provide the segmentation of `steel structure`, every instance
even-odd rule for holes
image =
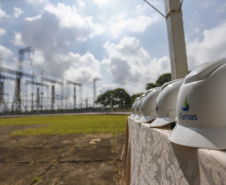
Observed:
[[[36,109],[38,110],[40,107],[42,111],[43,108],[43,92],[41,92],[41,98],[40,95],[40,91],[39,87],[37,87],[36,92]],[[48,88],[49,86],[50,85],[40,82],[31,81],[27,80],[25,84],[26,85],[31,84],[29,85],[34,85]],[[31,107],[31,109],[32,111],[34,106],[33,104],[34,100],[33,102],[33,97],[34,95],[32,91]]]
[[[0,109],[5,111],[9,109],[8,108],[4,99],[4,95],[6,95],[4,92],[4,82],[5,80],[9,80],[16,81],[16,78],[3,75],[0,73]],[[3,110],[2,108],[3,106]]]
[[[51,88],[51,109],[53,110],[54,109],[55,101],[55,85],[52,85]],[[42,81],[44,81],[48,82],[52,84],[57,84],[61,85],[61,86],[63,90],[63,82],[62,82],[55,80],[50,79],[45,77],[42,77]]]
[[[55,110],[57,104],[57,110],[67,109],[67,103],[69,103],[69,109],[73,108],[84,108],[83,105],[82,95],[83,97],[82,88],[82,84],[62,79],[62,81],[56,80],[50,75],[43,77],[43,71],[41,76],[36,75],[23,72],[23,68],[24,58],[26,53],[30,54],[30,52],[35,51],[30,47],[26,47],[18,50],[18,62],[16,70],[8,68],[3,66],[0,59],[0,113],[6,113],[12,111],[12,113],[18,112],[40,111],[38,110],[44,111]],[[69,97],[69,102],[64,102],[64,87],[65,83],[73,86],[73,96]],[[5,87],[5,80],[9,81],[10,80],[15,82],[14,89],[15,87],[13,94],[11,90],[13,84],[10,84]],[[59,94],[59,90],[56,91],[55,84],[60,85],[61,89],[61,94]],[[48,98],[48,90],[49,86],[51,89],[51,94]],[[79,104],[77,97],[77,92],[79,89]],[[88,97],[85,102],[86,107],[88,107]],[[32,84],[32,90],[27,86]],[[74,97],[73,98],[73,104],[72,102],[70,98]],[[5,95],[8,95],[8,99],[6,99]],[[36,100],[34,100],[34,95],[36,95]],[[34,91],[34,85],[36,89],[34,93]],[[47,88],[45,92],[43,88]],[[47,101],[43,101],[45,97]],[[32,91],[31,95],[28,94]],[[9,91],[6,93],[3,91]],[[29,78],[25,80],[24,78]],[[95,79],[96,81],[100,79]]]
[[[0,72],[2,73],[6,73],[18,76],[30,78],[34,78],[34,75],[27,73],[22,72],[17,70],[13,70],[9,68],[1,67],[0,68]]]
[[[102,80],[99,78],[94,78],[93,81],[93,107],[95,107],[96,95],[96,81]]]
[[[17,111],[21,111],[21,79],[24,75],[23,70],[24,54],[26,53],[30,53],[29,54],[35,50],[31,48],[31,46],[24,48],[18,50],[18,64],[17,68],[18,72],[16,75],[17,76],[16,85],[14,96],[14,99],[12,107],[14,111],[14,107],[15,105],[15,110]]]
[[[74,87],[74,92],[73,96],[74,102],[74,109],[76,106],[76,86],[80,86],[78,87],[82,86],[82,84],[73,82],[67,80],[67,84],[69,85],[73,85]]]
[[[50,85],[40,82],[29,81],[27,80],[25,84],[27,85],[28,84],[39,86],[48,87]]]

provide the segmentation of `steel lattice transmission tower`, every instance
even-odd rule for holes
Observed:
[[[33,46],[28,46],[30,47],[23,48],[18,50],[18,64],[17,69],[19,73],[17,75],[16,82],[16,86],[14,95],[14,99],[13,106],[15,105],[16,112],[17,111],[21,111],[21,79],[23,75],[23,66],[24,58],[24,54],[27,53],[28,53],[30,57],[30,53],[35,51],[33,50],[35,49],[30,48]],[[13,108],[14,110],[14,107]]]

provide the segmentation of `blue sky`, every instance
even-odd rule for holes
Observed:
[[[97,94],[118,87],[125,88],[129,94],[145,92],[145,85],[149,82],[155,82],[158,77],[162,74],[170,71],[169,52],[166,25],[165,19],[142,0],[132,0],[128,1],[112,0],[69,0],[65,1],[49,0],[0,0],[0,56],[5,66],[16,69],[17,55],[18,49],[32,45],[35,50],[32,63],[35,69],[34,73],[41,74],[40,68],[48,72],[49,77],[62,79],[62,78],[83,84],[83,93],[85,97],[92,101],[92,83],[94,78],[100,78],[103,80],[97,82]],[[182,8],[187,52],[189,71],[203,63],[213,59],[225,56],[226,44],[226,2],[222,0],[184,0]],[[149,0],[150,4],[151,3],[164,13],[164,1]],[[26,58],[24,69],[27,72],[31,72],[32,68]]]

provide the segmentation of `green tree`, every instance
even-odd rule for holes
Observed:
[[[99,103],[105,106],[109,106],[113,108],[127,105],[131,106],[131,98],[130,96],[125,90],[121,88],[118,88],[114,90],[109,90],[104,93],[99,95],[96,101],[96,103]]]
[[[146,90],[148,90],[152,88],[161,86],[165,83],[171,81],[171,73],[166,73],[162,75],[157,79],[157,80],[155,84],[151,83],[146,84]]]
[[[137,94],[133,94],[131,97],[131,104],[133,104],[134,100],[138,97],[139,97],[144,93],[139,93]]]
[[[162,75],[157,79],[156,84],[157,85],[158,83],[158,86],[161,86],[165,83],[171,81],[171,73],[167,73]]]
[[[152,88],[157,87],[156,84],[151,83],[147,83],[149,84],[146,84],[146,90],[148,90]]]

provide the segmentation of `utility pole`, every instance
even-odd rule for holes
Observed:
[[[83,94],[82,89],[82,83],[79,87],[80,101],[80,109],[82,109],[83,103],[83,99],[82,92]]]
[[[51,94],[51,110],[54,110],[55,98],[55,87],[56,86],[52,85]]]
[[[4,101],[3,99],[4,87],[4,80],[2,83],[2,79],[1,75],[2,77],[1,72],[0,70],[0,109],[1,111],[1,107]],[[2,58],[0,58],[0,65],[2,68]]]
[[[76,105],[76,86],[74,86],[74,90],[73,94],[74,104],[73,109],[75,109]]]
[[[4,81],[0,81],[0,111],[2,107],[2,104],[4,104],[4,97],[3,99],[4,95]],[[0,76],[1,76],[1,75],[0,74]]]
[[[171,66],[172,76],[172,80],[180,78],[184,78],[188,73],[187,57],[186,52],[185,40],[183,24],[182,13],[181,9],[182,3],[180,3],[180,0],[165,0],[165,5],[166,19],[168,35],[169,47]]]
[[[85,100],[86,108],[88,108],[88,96]]]
[[[95,107],[96,95],[96,81],[101,80],[100,78],[94,78],[93,81],[93,107]]]
[[[146,0],[143,0],[147,3],[156,11],[162,16],[166,19],[168,36],[169,49],[171,68],[171,78],[172,80],[180,78],[184,78],[188,73],[187,57],[186,52],[185,40],[183,24],[182,13],[181,9],[183,1],[183,0],[180,3],[180,0],[164,0],[165,4],[165,9],[166,15],[165,15],[156,8],[150,3]]]

